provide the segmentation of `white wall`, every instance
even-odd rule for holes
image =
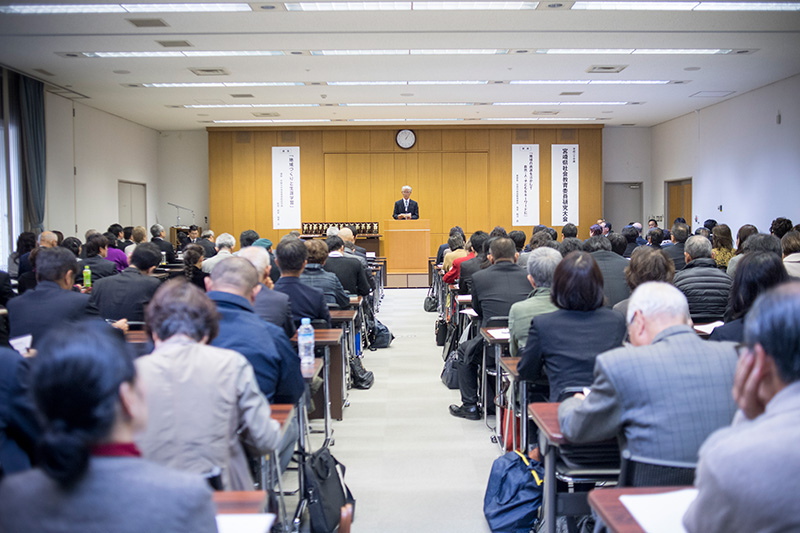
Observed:
[[[82,239],[86,230],[95,229],[102,231],[118,220],[118,180],[145,184],[147,189],[147,212],[148,224],[154,223],[157,217],[156,202],[158,195],[158,132],[82,104],[47,93],[45,103],[47,138],[47,169],[46,228],[61,230],[66,235],[75,235]],[[73,166],[77,171],[73,177]]]
[[[178,212],[175,207],[169,206],[168,201],[195,210],[195,224],[208,229],[209,199],[208,166],[208,137],[206,131],[172,131],[160,133],[158,141],[158,174],[159,178],[158,203],[159,220],[166,226],[175,224]],[[180,210],[181,224],[192,224],[192,213],[185,210]]]
[[[768,231],[770,222],[779,215],[789,217],[796,223],[800,221],[800,100],[800,74],[693,113],[656,126],[652,130],[652,182],[650,199],[653,213],[664,214],[664,181],[693,177],[693,218],[701,223],[709,217],[728,224],[734,233],[745,223],[755,224],[762,232]],[[777,114],[781,113],[781,125],[776,124]],[[699,224],[693,220],[693,228]]]

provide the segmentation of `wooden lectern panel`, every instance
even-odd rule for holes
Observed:
[[[381,228],[384,236],[385,251],[388,263],[387,268],[389,273],[428,273],[428,260],[430,248],[430,223],[429,219],[407,220],[396,220],[392,219],[384,221]]]

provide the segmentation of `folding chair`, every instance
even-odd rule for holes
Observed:
[[[696,463],[664,460],[633,455],[629,450],[625,449],[621,453],[621,463],[618,487],[674,486],[691,485],[694,481]]]

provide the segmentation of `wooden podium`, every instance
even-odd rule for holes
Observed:
[[[381,229],[384,237],[385,254],[387,258],[388,275],[394,279],[388,281],[388,286],[405,287],[427,286],[428,260],[430,249],[430,223],[428,219],[408,220],[396,220],[392,219],[384,221]],[[421,281],[415,279],[423,274],[424,282],[420,285]]]

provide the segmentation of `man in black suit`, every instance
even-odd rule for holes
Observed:
[[[325,320],[329,329],[331,325],[330,314],[322,291],[301,282],[299,277],[305,267],[307,258],[307,250],[303,241],[297,238],[290,237],[282,240],[276,248],[277,261],[281,269],[281,278],[275,283],[274,290],[282,292],[289,296],[295,326],[299,326],[301,319],[306,317],[312,320],[318,319]]]
[[[81,270],[86,266],[90,267],[92,284],[103,278],[117,274],[116,264],[106,259],[109,243],[106,237],[98,233],[92,235],[88,238],[84,248],[86,252],[86,256],[81,265]],[[83,283],[83,278],[79,275],[79,283]]]
[[[337,236],[333,236],[326,239],[326,243],[329,249],[329,255],[324,267],[326,271],[336,274],[345,290],[350,294],[362,296],[367,296],[370,291],[369,281],[367,275],[363,266],[357,258],[344,256],[342,251],[343,245],[342,239]]]
[[[0,348],[0,462],[5,476],[31,468],[31,460],[35,455],[35,450],[39,435],[39,428],[32,399],[28,393],[29,359],[23,358],[16,352],[7,348]]]
[[[356,240],[355,239],[357,232],[353,226],[343,226],[337,235],[343,240],[345,251],[349,251],[352,255],[356,255],[365,259],[366,259],[366,249],[355,244]]]
[[[292,315],[291,305],[287,294],[273,289],[270,276],[272,269],[271,258],[265,247],[254,245],[241,250],[238,256],[249,261],[257,270],[261,289],[255,297],[253,305],[255,312],[264,320],[283,328],[288,338],[292,337],[296,330]],[[266,280],[270,280],[268,286]]]
[[[96,310],[89,306],[89,295],[71,291],[79,265],[75,257],[67,248],[58,247],[39,251],[36,261],[36,269],[39,282],[36,288],[8,302],[11,338],[29,334],[33,336],[32,344],[34,348],[40,338],[55,325],[65,322],[77,321],[88,316],[96,316]]]
[[[531,291],[531,286],[527,276],[527,272],[515,263],[518,256],[514,242],[506,237],[497,237],[490,242],[488,258],[492,265],[484,270],[476,272],[472,275],[472,306],[480,318],[482,327],[486,327],[488,321],[493,317],[508,317],[511,305],[526,299]],[[483,338],[479,336],[467,342],[464,351],[466,358],[459,367],[459,385],[463,405],[451,405],[449,409],[453,416],[474,420],[480,419],[481,414],[477,407],[478,399],[478,371],[481,360],[481,350],[476,348],[483,343]]]
[[[212,257],[216,255],[217,251],[214,242],[212,242],[214,238],[214,232],[210,230],[205,230],[202,234],[201,238],[196,242],[203,247],[204,251],[204,257],[207,259]]]
[[[479,230],[470,237],[471,246],[476,256],[461,263],[459,279],[459,294],[464,295],[471,294],[472,280],[473,274],[486,267],[490,266],[485,247],[489,239],[489,234]]]
[[[160,249],[154,243],[143,243],[136,247],[131,257],[131,265],[117,275],[101,279],[93,286],[90,300],[90,304],[97,308],[101,317],[105,319],[117,320],[125,318],[129,321],[144,322],[144,309],[162,283],[150,275],[160,263],[161,257]]]
[[[407,185],[402,187],[401,192],[403,196],[403,199],[397,201],[394,206],[393,219],[419,219],[419,214],[418,203],[410,198],[412,190],[410,186]]]
[[[677,221],[672,227],[671,234],[671,239],[674,244],[671,246],[662,247],[662,249],[674,262],[676,272],[682,270],[686,264],[684,255],[685,249],[685,243],[690,235],[690,229],[688,225]]]
[[[175,251],[173,245],[165,239],[166,233],[164,227],[158,223],[151,226],[150,230],[152,238],[151,241],[159,247],[161,251],[165,252],[167,263],[174,264],[176,260],[175,257]]]
[[[624,270],[630,262],[621,256],[627,246],[627,239],[616,233],[610,233],[610,237],[598,236],[591,237],[584,243],[583,250],[591,254],[603,274],[603,291],[605,296],[604,307],[612,307],[621,301],[630,297],[630,289],[625,279]],[[617,248],[617,254],[612,250],[614,243]]]

